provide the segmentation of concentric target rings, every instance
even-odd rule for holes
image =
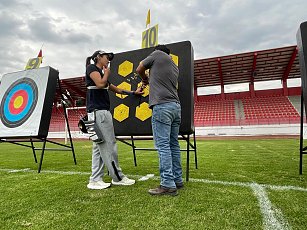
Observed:
[[[14,82],[5,92],[1,102],[0,109],[0,118],[2,122],[6,127],[13,128],[17,127],[23,124],[32,114],[36,106],[38,97],[38,88],[36,84],[32,79],[28,78],[23,78]]]

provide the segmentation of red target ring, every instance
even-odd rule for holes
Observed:
[[[26,106],[28,102],[28,95],[26,91],[24,90],[20,90],[16,92],[11,99],[11,101],[9,103],[9,111],[13,114],[18,114],[22,111],[23,111]]]

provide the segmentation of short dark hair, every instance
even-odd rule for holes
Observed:
[[[156,48],[153,49],[158,50],[159,50],[164,52],[169,55],[170,53],[170,49],[166,47],[168,46],[161,44],[158,45],[154,47]]]

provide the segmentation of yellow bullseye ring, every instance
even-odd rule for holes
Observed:
[[[19,96],[15,98],[14,103],[14,108],[18,108],[17,109],[21,107],[23,103],[23,101],[24,101],[22,96]]]

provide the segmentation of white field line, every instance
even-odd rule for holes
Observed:
[[[194,182],[204,183],[211,184],[217,184],[234,186],[249,187],[250,187],[255,183],[245,182],[234,182],[222,181],[214,180],[202,179],[198,179],[190,178],[189,181]],[[285,191],[289,190],[293,190],[298,191],[307,192],[307,188],[304,188],[296,186],[283,186],[264,184],[259,184],[260,186],[273,190]]]
[[[52,174],[69,175],[88,175],[91,173],[86,172],[70,171],[61,171],[45,170],[41,170],[41,174]],[[0,169],[0,171],[8,172],[9,173],[24,172],[37,173],[37,170],[31,170],[30,168],[27,168],[23,169]]]
[[[263,218],[264,229],[269,230],[285,230],[290,229],[290,227],[288,223],[284,218],[280,210],[277,209],[273,207],[265,190],[264,187],[258,184],[255,183],[250,186],[258,200],[260,208]]]

